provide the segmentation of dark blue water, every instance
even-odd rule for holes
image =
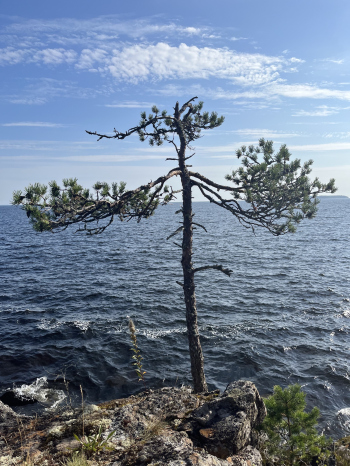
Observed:
[[[118,223],[101,235],[89,237],[74,233],[74,228],[58,234],[39,234],[32,230],[23,211],[13,206],[0,206],[0,394],[9,387],[40,385],[45,376],[51,388],[62,389],[60,374],[66,374],[74,401],[81,384],[90,403],[129,395],[142,388],[131,365],[130,339],[127,326],[129,317],[134,319],[138,332],[139,347],[142,351],[147,387],[191,383],[182,289],[175,280],[181,280],[180,249],[165,239],[178,225],[177,204],[158,209],[154,217],[140,223]],[[300,225],[297,233],[277,238],[262,230],[256,231],[256,236],[239,225],[229,213],[206,203],[195,203],[196,220],[207,227],[208,232],[195,230],[195,266],[219,263],[234,270],[230,279],[216,270],[196,274],[198,308],[207,379],[210,387],[224,389],[228,382],[242,378],[253,380],[262,394],[271,393],[273,386],[300,383],[306,392],[309,407],[317,405],[322,413],[321,424],[329,434],[341,435],[345,418],[336,413],[350,407],[349,333],[350,329],[350,199],[323,198],[317,218]]]

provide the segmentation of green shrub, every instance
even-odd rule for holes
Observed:
[[[110,450],[112,449],[108,444],[109,439],[114,435],[115,431],[113,431],[109,434],[105,440],[103,439],[102,432],[102,424],[99,429],[98,433],[84,436],[81,438],[77,436],[79,435],[73,434],[76,439],[80,442],[82,449],[88,456],[105,449]]]
[[[277,464],[290,466],[298,464],[309,464],[316,460],[319,465],[323,464],[331,453],[328,449],[330,442],[322,435],[318,435],[315,427],[320,413],[319,409],[315,407],[308,413],[305,410],[306,404],[305,399],[306,395],[301,390],[301,386],[297,384],[289,386],[283,390],[280,386],[275,386],[273,394],[264,400],[267,410],[267,415],[260,429],[268,435],[264,445],[265,463],[276,462]]]

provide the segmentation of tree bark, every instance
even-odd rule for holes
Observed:
[[[187,169],[185,163],[185,157],[186,143],[183,135],[179,134],[181,143],[178,154],[179,158],[179,165],[181,172],[183,207],[183,230],[182,253],[182,263],[184,281],[183,282],[184,297],[186,306],[186,318],[190,357],[191,363],[191,370],[195,392],[198,393],[208,391],[204,371],[204,360],[200,340],[198,328],[194,275],[194,270],[192,262],[193,225],[192,220],[192,183]]]

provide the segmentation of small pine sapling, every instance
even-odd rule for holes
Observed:
[[[267,435],[268,439],[265,444],[265,450],[266,460],[274,458],[278,460],[278,464],[291,466],[297,464],[309,464],[313,459],[317,458],[317,464],[324,464],[330,453],[328,449],[330,442],[324,435],[318,435],[315,427],[320,413],[318,408],[314,407],[309,413],[305,412],[306,402],[305,403],[306,394],[301,391],[301,386],[297,384],[286,387],[284,390],[279,386],[275,386],[273,395],[264,400],[267,410],[267,415],[262,424],[262,429]]]

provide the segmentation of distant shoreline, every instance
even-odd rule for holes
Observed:
[[[350,198],[349,196],[341,195],[319,195],[318,198],[332,198],[337,199],[341,198],[344,199],[348,199]],[[0,207],[4,207],[13,206],[12,204],[0,204]],[[209,203],[209,201],[193,201],[193,203],[202,203],[204,202]],[[180,201],[175,201],[177,202],[172,202],[175,203],[180,203]]]
[[[323,198],[327,197],[328,198],[345,198],[349,199],[349,197],[344,195],[320,195],[317,197]]]

